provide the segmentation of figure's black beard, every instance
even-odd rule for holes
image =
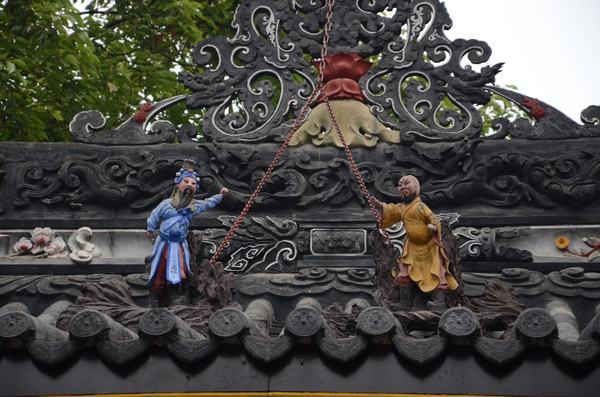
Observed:
[[[409,203],[413,201],[416,197],[417,196],[416,193],[411,194],[413,195],[401,197],[401,202],[404,203]]]
[[[179,203],[176,208],[181,209],[187,207],[193,199],[194,194],[192,190],[188,188],[183,191],[183,192],[179,191],[180,197]]]

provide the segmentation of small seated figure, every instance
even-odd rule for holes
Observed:
[[[415,176],[407,175],[400,179],[398,186],[401,202],[397,204],[388,204],[382,203],[373,198],[374,203],[382,215],[380,228],[384,229],[400,221],[404,222],[406,237],[402,254],[398,261],[398,267],[392,271],[395,278],[395,284],[404,289],[400,291],[401,306],[405,309],[410,308],[412,300],[412,283],[416,284],[421,291],[432,295],[434,301],[428,303],[428,307],[436,309],[444,309],[445,291],[458,288],[458,283],[448,269],[449,261],[444,252],[441,242],[441,232],[440,223],[437,217],[419,197],[420,185]]]
[[[174,180],[176,186],[171,197],[161,202],[152,212],[147,221],[147,237],[152,240],[154,231],[159,228],[150,259],[150,272],[148,284],[154,292],[162,294],[167,293],[171,304],[184,304],[185,300],[181,283],[189,276],[193,276],[190,269],[190,253],[186,239],[189,225],[193,217],[218,205],[228,192],[228,188],[222,188],[220,193],[202,201],[196,201],[193,197],[199,185],[197,173],[190,168],[182,168],[177,174]]]

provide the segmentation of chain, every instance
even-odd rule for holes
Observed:
[[[337,133],[344,147],[345,152],[350,163],[356,178],[360,186],[377,221],[378,226],[382,224],[382,219],[380,214],[374,203],[372,198],[369,193],[363,180],[357,165],[341,131],[339,124],[334,114],[328,97],[325,91],[322,91],[322,98],[326,104],[328,111],[332,119]],[[393,244],[386,229],[381,229],[387,240],[391,244]]]
[[[315,89],[301,111],[294,125],[262,179],[231,228],[229,232],[214,254],[210,261],[211,266],[215,263],[250,209],[275,167],[301,123],[303,121],[310,106],[317,96],[317,94],[321,93],[334,124],[338,135],[343,143],[345,151],[361,188],[372,210],[379,225],[381,224],[381,217],[370,196],[351,153],[343,136],[336,118],[331,108],[328,97],[323,88],[323,79],[325,64],[325,59],[327,55],[327,44],[329,41],[329,33],[332,27],[332,10],[336,0],[328,0],[329,7],[326,16],[327,21],[324,28],[323,45],[321,51],[321,59],[319,65],[319,72],[318,81]],[[386,230],[382,231],[391,245],[391,240]]]
[[[328,10],[326,16],[326,23],[324,27],[323,45],[321,49],[321,58],[319,66],[318,86],[322,86],[324,76],[325,60],[328,51],[327,46],[328,41],[329,43],[329,34],[332,27],[332,23],[333,7],[335,3],[335,0],[329,0],[328,5]]]
[[[235,231],[239,226],[262,189],[267,180],[270,176],[276,165],[279,161],[283,153],[288,146],[290,141],[304,119],[311,103],[313,102],[317,94],[321,91],[320,86],[318,86],[313,92],[305,105],[286,139],[283,143],[271,164],[257,187],[225,238],[211,259],[210,264],[214,264],[233,235]]]

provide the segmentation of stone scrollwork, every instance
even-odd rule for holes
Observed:
[[[582,205],[600,198],[600,183],[596,177],[600,169],[600,158],[584,150],[575,155],[542,153],[538,154],[522,151],[497,151],[487,154],[478,151],[482,146],[482,140],[472,141],[467,140],[454,143],[423,144],[417,143],[407,147],[395,145],[378,145],[374,153],[358,152],[357,165],[366,185],[374,194],[383,196],[386,200],[397,199],[396,184],[401,175],[409,173],[424,181],[434,180],[435,184],[422,183],[422,197],[432,206],[479,202],[493,207],[504,208],[526,203],[542,208],[553,208],[563,205]],[[256,205],[261,207],[285,204],[303,208],[324,204],[339,206],[354,200],[365,206],[363,193],[355,182],[353,170],[349,162],[338,155],[326,161],[323,152],[302,146],[291,154],[289,160],[278,168],[265,186],[265,193],[257,198]],[[210,152],[211,165],[205,169],[219,170],[218,174],[210,177],[220,179],[223,185],[236,187],[244,197],[249,194],[266,169],[266,159],[256,151],[241,158],[229,149],[207,148]],[[244,204],[234,200],[236,207]]]
[[[600,171],[600,158],[584,148],[576,154],[534,153],[507,148],[489,153],[480,152],[482,140],[452,142],[440,142],[436,144],[416,143],[410,146],[379,144],[372,149],[354,148],[357,168],[371,194],[386,201],[398,199],[396,184],[401,175],[409,173],[423,181],[421,196],[431,207],[478,203],[498,208],[518,206],[524,203],[544,209],[588,204],[600,198],[600,183],[597,176]],[[155,157],[154,153],[133,151],[116,156],[101,156],[98,152],[86,154],[69,154],[65,151],[61,157],[15,164],[4,191],[15,207],[21,209],[34,205],[81,209],[85,206],[137,211],[154,207],[170,194],[173,174],[181,165],[181,160],[168,156]],[[356,182],[352,164],[335,148],[316,148],[303,145],[285,154],[256,198],[254,208],[274,210],[283,208],[296,209],[349,206],[366,208],[367,204],[364,194]],[[225,185],[231,193],[222,205],[229,209],[242,209],[269,167],[277,149],[275,144],[264,144],[259,147],[215,144],[203,144],[194,151],[194,158],[201,168],[199,198],[215,194]]]
[[[223,270],[231,272],[284,271],[288,271],[295,268],[295,260],[298,253],[297,244],[291,239],[298,233],[298,226],[294,221],[270,217],[259,218],[254,217],[243,219],[236,235],[231,239],[225,253],[229,258]],[[207,257],[213,254],[224,237],[224,231],[208,229],[199,235],[200,245],[200,252]],[[222,216],[218,218],[225,226],[230,228],[234,223],[236,218],[232,216]]]
[[[185,99],[186,95],[179,96],[167,99],[154,104],[149,103],[140,107],[140,111],[115,129],[99,133],[106,126],[106,119],[102,113],[95,110],[78,113],[73,119],[69,126],[73,141],[85,143],[108,145],[137,145],[167,143],[174,143],[176,136],[176,128],[172,123],[165,121],[159,121],[152,124],[149,132],[145,133],[147,127],[154,116],[165,109]]]
[[[527,296],[538,296],[543,293],[548,292],[558,296],[569,297],[579,296],[591,299],[596,299],[600,298],[600,294],[597,289],[600,288],[600,273],[596,272],[586,272],[582,267],[569,267],[561,270],[551,272],[546,276],[540,272],[516,268],[504,268],[500,274],[496,273],[463,273],[462,277],[465,284],[465,295],[470,296],[482,296],[486,282],[493,280],[498,280],[509,285],[516,290],[517,294]]]
[[[373,114],[387,127],[402,131],[412,139],[438,139],[442,137],[452,140],[478,136],[483,124],[475,105],[488,103],[491,94],[483,88],[493,82],[502,65],[484,66],[480,73],[462,63],[467,60],[478,65],[490,59],[491,50],[486,43],[475,40],[450,40],[444,35],[451,21],[443,4],[428,0],[410,2],[390,8],[387,1],[337,3],[333,9],[332,22],[336,27],[336,33],[330,36],[330,54],[346,51],[365,58],[381,53],[381,59],[359,82]],[[185,101],[190,109],[207,108],[203,123],[203,131],[208,139],[224,142],[242,141],[251,142],[280,140],[288,133],[282,129],[290,116],[295,118],[315,85],[316,72],[301,55],[306,54],[319,58],[327,6],[327,1],[268,1],[260,2],[244,1],[237,11],[232,25],[238,30],[234,38],[220,37],[210,38],[198,44],[193,53],[195,63],[206,72],[197,75],[182,73],[178,79],[193,92]],[[445,98],[453,103],[455,109],[446,109],[443,105]]]
[[[203,133],[208,139],[222,141],[240,141],[251,142],[281,140],[287,133],[281,124],[298,111],[314,87],[315,72],[303,58],[300,46],[284,33],[286,22],[285,10],[276,9],[271,1],[257,3],[245,2],[238,8],[232,25],[238,30],[235,38],[219,37],[207,39],[199,44],[193,51],[193,58],[197,66],[204,69],[205,73],[196,75],[181,73],[178,80],[194,93],[185,100],[189,109],[207,108],[203,123]],[[230,111],[232,104],[236,110]]]
[[[133,209],[142,209],[155,205],[168,196],[172,182],[171,177],[174,171],[181,164],[175,159],[153,159],[149,153],[139,153],[140,160],[136,161],[124,156],[115,156],[101,159],[96,155],[69,154],[53,162],[28,162],[18,167],[15,171],[13,204],[17,207],[25,207],[35,200],[47,205],[64,204],[73,209],[81,208],[88,203],[98,203],[111,206],[121,203],[128,203]],[[158,186],[148,183],[157,177]],[[169,175],[168,179],[162,175]]]
[[[600,298],[600,273],[596,272],[585,272],[583,268],[579,267],[572,267],[552,272],[547,276],[549,281],[548,289],[554,293],[561,296],[583,296],[589,298]]]
[[[392,4],[384,0],[365,2],[339,2],[333,7],[331,21],[336,30],[329,35],[329,54],[335,56],[344,52],[363,59],[378,56],[376,66],[353,75],[355,85],[351,91],[367,104],[358,111],[364,114],[346,130],[357,145],[373,146],[380,137],[384,142],[413,141],[454,141],[480,137],[484,121],[476,106],[488,104],[492,95],[498,95],[520,106],[532,119],[519,118],[513,122],[501,117],[492,123],[497,132],[483,139],[500,139],[510,136],[515,139],[544,139],[600,136],[597,106],[590,106],[580,114],[585,125],[579,125],[557,110],[543,102],[493,84],[503,64],[472,67],[488,62],[492,51],[486,42],[473,39],[450,40],[446,35],[452,21],[443,3],[435,0],[415,0]],[[317,71],[305,57],[320,58],[328,5],[326,0],[269,0],[259,1],[245,0],[237,10],[232,25],[237,30],[234,37],[211,37],[199,43],[192,52],[193,60],[201,73],[180,73],[178,79],[191,93],[140,106],[140,111],[116,129],[97,134],[107,123],[99,111],[82,112],[72,120],[70,127],[74,141],[110,145],[152,144],[172,141],[190,142],[198,131],[185,125],[176,133],[176,127],[165,121],[155,122],[148,134],[146,129],[153,117],[162,110],[183,101],[189,109],[203,109],[202,134],[209,141],[245,143],[283,141],[291,127],[290,120],[297,118],[317,83]],[[329,125],[311,122],[298,143],[312,140],[318,145],[332,138],[332,144],[339,144]],[[334,92],[345,84],[339,81],[325,91]],[[321,118],[309,113],[309,118]],[[318,105],[312,112],[319,113]]]
[[[349,293],[357,293],[366,289],[371,290],[373,286],[372,275],[367,269],[355,269],[334,271],[322,268],[312,268],[301,269],[296,273],[270,274],[259,273],[243,275],[236,279],[236,289],[242,294],[249,296],[258,296],[267,293],[283,298],[301,296],[305,294],[317,296],[333,290]]]
[[[486,193],[481,200],[495,206],[510,206],[526,200],[534,202],[542,208],[552,208],[564,203],[577,203],[582,204],[597,198],[600,193],[600,184],[596,176],[600,168],[600,158],[591,153],[583,151],[577,156],[559,155],[555,157],[544,157],[523,153],[493,155],[483,158],[479,164],[475,165],[475,169],[482,167],[486,174],[491,175],[501,171],[482,187]]]
[[[487,260],[497,260],[521,262],[533,261],[531,252],[511,247],[507,244],[498,242],[498,238],[515,238],[525,234],[529,234],[529,230],[525,228],[512,228],[508,227],[502,228],[485,228],[479,229],[471,227],[461,227],[453,230],[453,234],[457,235],[460,251],[460,255],[463,260],[472,260],[480,258],[484,258]]]
[[[466,272],[462,274],[462,278],[465,285],[465,295],[470,296],[483,296],[486,283],[493,280],[498,280],[510,286],[516,290],[517,294],[529,296],[535,296],[543,293],[549,289],[546,276],[540,272],[517,268],[504,268],[500,274],[494,273],[476,273]]]
[[[581,119],[585,125],[590,126],[596,126],[600,125],[600,106],[589,106],[581,112]]]
[[[126,282],[132,293],[137,296],[148,296],[148,290],[145,285],[147,281],[147,275],[141,274],[133,274],[126,277],[114,274],[72,275],[45,275],[8,275],[0,276],[0,297],[4,297],[21,292],[25,292],[41,296],[68,296],[73,299],[81,295],[83,286],[87,283],[105,280],[122,280]]]

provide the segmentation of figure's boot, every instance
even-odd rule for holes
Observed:
[[[165,293],[156,291],[154,288],[150,287],[148,288],[149,292],[149,304],[151,308],[165,307]]]
[[[184,294],[183,283],[179,283],[177,284],[170,284],[166,287],[167,291],[168,299],[171,306],[180,305],[185,305],[187,302]]]
[[[398,286],[399,292],[399,303],[398,308],[402,311],[409,311],[412,307],[414,295],[414,289],[415,287],[413,283],[407,284],[409,285]]]
[[[427,302],[427,308],[430,310],[439,310],[444,311],[446,308],[445,297],[446,299],[447,290],[446,290],[437,289],[432,292],[431,291],[431,296],[432,300]]]

